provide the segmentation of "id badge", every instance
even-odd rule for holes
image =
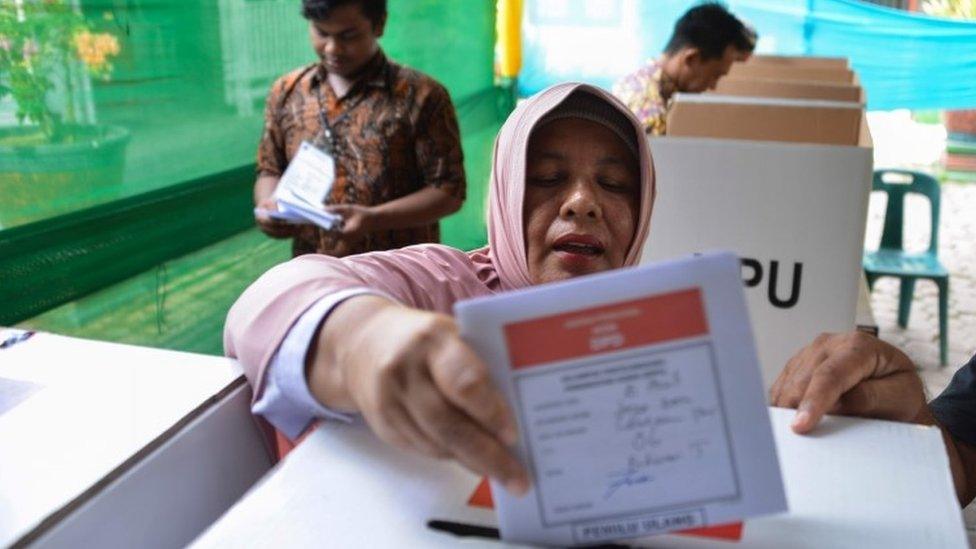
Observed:
[[[292,158],[280,180],[274,194],[275,199],[281,198],[284,193],[290,193],[312,204],[321,205],[329,195],[335,180],[335,162],[333,156],[307,141],[303,140],[296,155]]]

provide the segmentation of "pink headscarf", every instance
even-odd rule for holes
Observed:
[[[525,245],[523,211],[528,143],[532,132],[542,118],[556,108],[574,92],[587,92],[605,101],[625,116],[634,128],[640,162],[641,192],[638,223],[631,246],[625,258],[625,266],[632,266],[638,263],[648,233],[655,192],[653,165],[647,138],[639,122],[624,104],[608,92],[590,85],[577,83],[565,83],[550,87],[521,103],[505,122],[495,142],[489,194],[488,243],[488,254],[499,279],[502,291],[532,286],[528,271]]]

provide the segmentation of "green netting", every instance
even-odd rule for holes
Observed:
[[[272,80],[291,69],[315,60],[298,0],[89,0],[78,2],[26,0],[26,22],[12,22],[0,35],[0,179],[0,228],[10,227],[252,163],[261,128],[263,101]],[[390,57],[430,73],[446,85],[459,105],[483,97],[492,87],[494,5],[492,0],[391,0],[387,35],[382,42]],[[44,113],[63,122],[59,135],[45,136],[40,125],[21,126],[15,119],[26,103],[45,103]],[[45,79],[49,89],[29,88],[23,93],[3,94],[2,89],[25,89],[18,72],[30,48],[40,49],[31,74]],[[84,31],[117,43],[118,53],[112,56],[105,46],[81,46],[63,35],[77,36]],[[94,53],[106,53],[107,64],[95,76],[79,58]],[[0,0],[0,12],[15,20],[25,11],[18,0]],[[60,12],[75,5],[77,22]],[[481,208],[474,200],[469,209]]]
[[[250,230],[181,258],[164,263],[146,272],[84,298],[68,303],[22,323],[20,327],[43,330],[82,337],[211,354],[221,354],[221,333],[226,312],[250,281],[274,265],[290,257],[290,247],[283,242],[270,240],[256,230]]]
[[[0,79],[0,303],[0,325],[22,321],[31,327],[90,337],[208,352],[219,351],[219,328],[227,308],[239,291],[271,264],[286,257],[285,243],[271,241],[254,232],[213,243],[249,225],[250,173],[261,128],[263,101],[273,79],[291,69],[314,60],[299,0],[0,0]],[[484,212],[492,140],[510,106],[506,92],[493,86],[494,0],[390,0],[390,15],[383,47],[391,58],[431,74],[449,88],[459,114],[469,187],[465,208],[443,222],[444,242],[469,249],[485,243]],[[32,102],[15,100],[13,89],[26,42],[35,60],[47,55],[46,80]],[[44,133],[45,124],[17,123],[26,102],[55,122],[59,131]],[[30,33],[12,25],[10,14],[35,25]],[[45,6],[49,13],[17,12],[29,5]],[[203,204],[185,187],[198,181]],[[28,316],[72,300],[77,300],[25,321]],[[212,243],[209,248],[184,256],[187,251]],[[154,285],[163,272],[167,284]],[[183,194],[170,200],[170,188]],[[60,6],[68,8],[46,20]]]

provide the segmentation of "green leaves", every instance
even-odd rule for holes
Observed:
[[[80,66],[96,76],[106,77],[110,68],[106,58],[118,53],[118,46],[112,34],[92,35],[90,23],[64,0],[25,0],[18,5],[12,0],[0,0],[0,98],[11,96],[16,104],[16,116],[20,122],[36,124],[49,136],[53,136],[60,121],[48,101],[48,92],[53,88],[52,79],[55,74],[65,75],[71,65]],[[84,57],[78,50],[78,35],[88,36],[97,48],[88,47]],[[101,42],[97,42],[98,37],[114,45],[106,56]],[[62,76],[61,80],[70,88],[71,80]],[[90,63],[92,59],[103,62],[97,65]]]

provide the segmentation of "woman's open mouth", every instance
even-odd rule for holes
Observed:
[[[606,249],[600,240],[590,235],[570,234],[557,238],[552,247],[564,268],[572,270],[589,267],[595,259],[601,257]]]

